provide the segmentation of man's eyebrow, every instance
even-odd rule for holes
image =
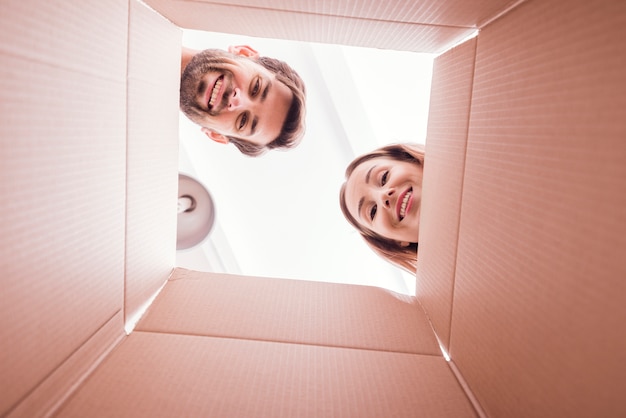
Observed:
[[[271,81],[268,81],[266,86],[262,93],[261,98],[261,102],[264,102],[267,96],[272,85]]]
[[[258,122],[258,117],[255,116],[253,119],[253,120],[251,123],[251,128],[250,133],[251,137],[255,133]]]
[[[271,81],[268,81],[267,84],[262,93],[260,99],[261,102],[264,102],[268,95],[270,88],[272,84]],[[255,116],[251,124],[250,135],[251,136],[255,134],[257,125],[258,123],[258,117]]]

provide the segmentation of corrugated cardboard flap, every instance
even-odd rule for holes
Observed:
[[[623,331],[626,315],[626,264],[623,259],[626,246],[626,117],[625,39],[626,35],[626,2],[603,1],[530,1],[484,28],[479,35],[465,169],[449,353],[489,417],[626,416],[623,390],[626,384],[626,335]]]
[[[371,286],[355,286],[342,284],[241,276],[198,272],[178,268],[168,283],[137,326],[140,331],[162,332],[321,345],[426,354],[440,356],[441,353],[428,321],[414,298]]]
[[[434,61],[423,186],[423,196],[421,212],[419,259],[417,273],[416,295],[426,311],[443,346],[449,350],[450,330],[459,227],[465,158],[476,46],[476,37],[440,56]]]

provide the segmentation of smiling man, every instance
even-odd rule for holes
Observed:
[[[231,46],[227,51],[212,49],[200,51],[183,48],[181,65],[180,108],[191,120],[201,126],[201,130],[211,139],[220,143],[233,143],[242,153],[252,156],[259,156],[269,149],[292,148],[298,144],[304,134],[305,122],[305,86],[299,75],[288,65],[280,60],[260,56],[257,51],[248,46]]]

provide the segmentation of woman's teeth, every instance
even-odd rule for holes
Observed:
[[[412,189],[405,194],[405,195],[402,202],[400,210],[400,220],[404,219],[404,218],[406,214],[406,210],[408,202],[412,194]]]
[[[223,78],[219,77],[216,81],[212,91],[210,99],[208,103],[208,107],[211,108],[214,106],[216,100],[220,90],[220,88],[223,82]]]

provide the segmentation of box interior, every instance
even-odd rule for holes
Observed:
[[[2,251],[0,416],[170,416],[175,413],[259,416],[395,415],[464,416],[624,416],[626,407],[621,395],[626,369],[621,359],[626,343],[620,326],[626,317],[623,251],[626,247],[625,185],[626,83],[623,76],[626,5],[620,2],[548,1],[332,2],[321,5],[265,0],[221,4],[205,1],[110,1],[76,5],[10,0],[0,4],[0,34],[2,117],[1,245]],[[260,36],[441,53],[435,64],[428,134],[416,298],[406,297],[375,288],[174,270],[176,221],[178,93],[181,27]],[[163,289],[129,336],[133,321],[159,290]],[[440,343],[451,356],[448,362],[437,348]],[[478,28],[479,36],[457,45]]]

